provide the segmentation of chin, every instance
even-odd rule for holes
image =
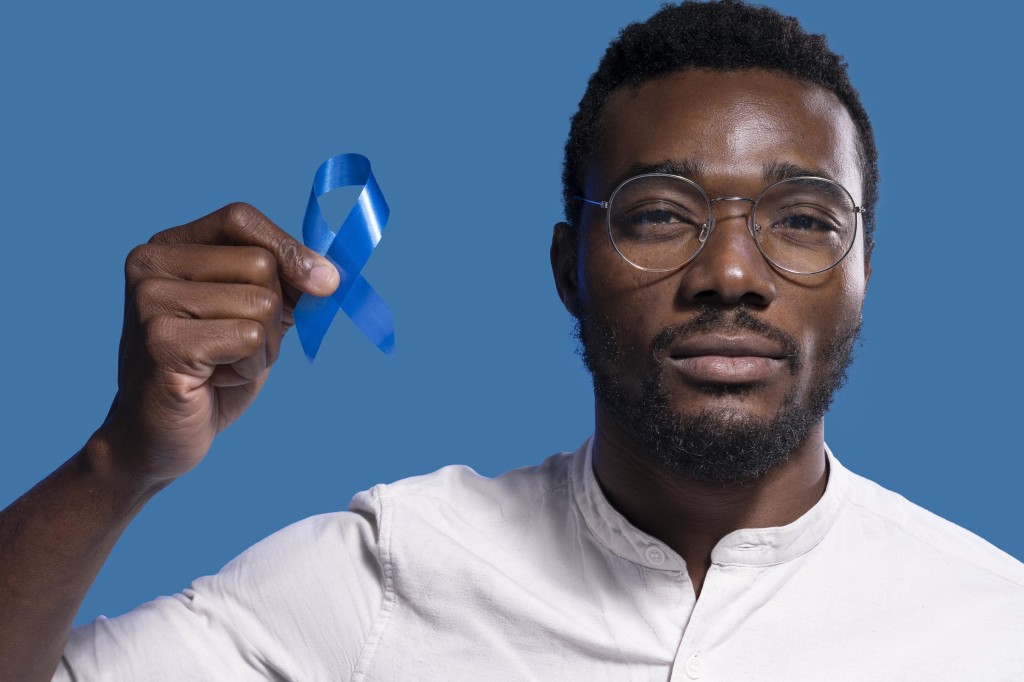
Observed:
[[[672,372],[658,352],[660,346],[657,338],[645,356],[655,361],[642,368],[633,367],[637,354],[623,352],[615,328],[595,317],[584,315],[578,318],[577,334],[585,364],[592,376],[595,398],[634,447],[664,467],[697,481],[728,483],[756,480],[784,462],[817,431],[836,391],[844,383],[860,325],[839,332],[804,365],[799,359],[793,361],[792,381],[737,383],[690,384]],[[806,384],[810,391],[799,389]]]

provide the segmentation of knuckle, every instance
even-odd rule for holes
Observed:
[[[250,249],[250,267],[253,272],[258,275],[260,279],[268,280],[276,276],[277,270],[277,262],[273,255],[265,249],[258,247],[254,247]]]
[[[303,263],[303,256],[299,243],[291,239],[287,239],[282,241],[279,248],[282,262],[292,269],[300,269]]]
[[[251,298],[250,305],[255,315],[262,319],[267,319],[276,316],[277,312],[280,308],[280,297],[274,292],[262,287],[253,287],[251,294]]]
[[[138,313],[142,316],[146,313],[155,309],[161,310],[164,308],[165,292],[166,288],[163,282],[153,278],[147,278],[138,282],[135,288],[135,306]]]
[[[126,258],[124,268],[126,281],[133,282],[144,276],[148,273],[152,271],[156,260],[156,249],[150,244],[142,244],[135,247],[131,250]]]
[[[249,204],[244,202],[234,202],[224,207],[225,215],[225,223],[230,229],[239,233],[244,233],[249,231],[254,224],[258,222],[259,212],[256,208]]]
[[[252,320],[238,320],[235,325],[235,335],[242,344],[244,348],[251,352],[255,352],[262,348],[265,342],[266,334],[263,325]]]

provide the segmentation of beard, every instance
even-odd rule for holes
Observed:
[[[626,435],[657,463],[694,481],[722,484],[754,481],[788,459],[827,412],[836,391],[844,385],[860,330],[860,323],[837,330],[812,360],[815,368],[809,393],[801,400],[796,387],[787,394],[772,417],[760,417],[737,410],[696,405],[694,411],[673,411],[664,385],[665,363],[669,346],[677,339],[697,333],[746,331],[770,339],[784,349],[790,372],[795,376],[806,360],[801,355],[799,346],[792,336],[763,322],[742,306],[729,310],[705,305],[694,320],[662,329],[645,352],[652,360],[638,377],[623,375],[628,359],[642,351],[636,346],[623,348],[621,336],[611,323],[585,311],[576,318],[577,351],[591,375],[596,398]],[[709,396],[742,395],[756,392],[760,387],[752,384],[717,384],[698,387]]]

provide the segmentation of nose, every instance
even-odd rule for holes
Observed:
[[[756,307],[765,307],[775,298],[777,275],[762,255],[749,229],[752,201],[738,197],[724,197],[711,202],[714,216],[711,230],[701,251],[696,258],[683,268],[680,293],[686,301],[699,304],[726,305],[746,304]]]

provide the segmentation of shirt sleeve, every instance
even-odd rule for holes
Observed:
[[[373,492],[358,494],[347,512],[312,517],[281,530],[241,554],[216,575],[197,579],[189,588],[174,596],[162,597],[116,619],[101,618],[73,631],[54,679],[61,682],[164,680],[350,680],[362,649],[380,613],[383,600],[383,574],[377,540],[378,498]]]

